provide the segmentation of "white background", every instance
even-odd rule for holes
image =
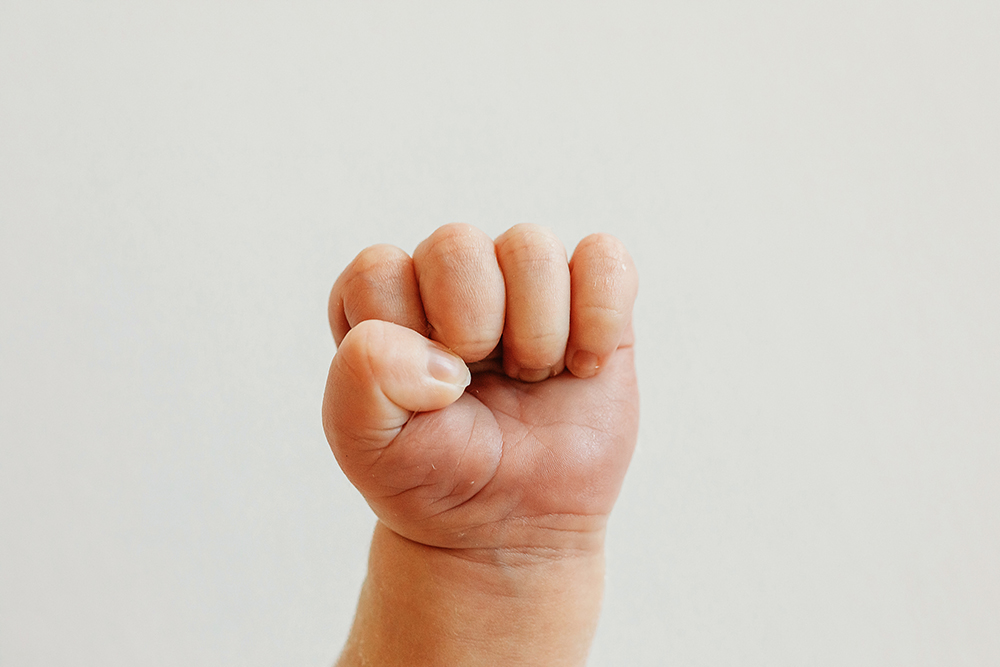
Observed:
[[[333,347],[326,325],[326,293],[342,267],[365,245],[389,241],[409,251],[441,223],[467,221],[495,236],[518,221],[547,225],[570,247],[590,231],[618,234],[634,254],[642,281],[636,315],[643,410],[640,443],[610,527],[606,602],[590,665],[997,665],[1000,657],[1000,3],[939,1],[570,3],[6,2],[0,14],[0,665],[330,665],[346,634],[363,574],[373,516],[337,468],[322,435],[318,408]]]

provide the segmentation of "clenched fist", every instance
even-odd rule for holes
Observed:
[[[494,241],[474,227],[456,224],[439,228],[410,255],[392,246],[374,246],[360,253],[336,281],[330,297],[329,316],[338,349],[330,370],[323,410],[324,425],[331,448],[346,475],[361,492],[379,519],[372,558],[379,569],[409,567],[418,559],[442,569],[440,585],[449,586],[448,564],[462,560],[488,568],[501,565],[508,569],[496,585],[534,594],[509,578],[510,569],[601,555],[606,520],[620,489],[637,435],[638,397],[633,358],[631,316],[638,280],[632,260],[620,242],[608,235],[591,235],[578,244],[569,262],[562,244],[547,230],[531,225],[516,225]],[[353,637],[358,634],[365,604],[365,593]],[[437,653],[426,664],[448,664]],[[418,664],[410,646],[406,664]],[[461,664],[478,664],[466,653]]]

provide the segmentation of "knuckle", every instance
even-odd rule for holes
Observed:
[[[397,275],[399,271],[407,266],[411,260],[405,252],[398,248],[385,244],[381,244],[368,247],[361,251],[352,263],[352,270],[356,276],[363,276],[366,281],[385,279]]]
[[[500,262],[505,274],[518,273],[526,273],[532,275],[545,275],[550,276],[566,272],[566,257],[557,251],[547,251],[536,246],[520,252],[513,252],[500,258]]]
[[[450,267],[479,262],[484,254],[485,241],[489,241],[485,234],[473,226],[462,223],[453,223],[439,228],[423,243],[419,247],[415,254],[419,254],[443,262]]]
[[[614,236],[604,233],[596,233],[584,238],[577,247],[573,257],[574,263],[584,262],[595,270],[611,271],[615,272],[627,271],[632,264],[631,258],[623,243]]]
[[[622,243],[613,236],[606,234],[596,234],[588,237],[578,246],[571,263],[574,291],[577,297],[582,296],[586,303],[608,306],[625,311],[635,297],[638,286],[638,278],[633,261]]]
[[[474,226],[467,223],[456,222],[443,225],[433,232],[432,236],[447,237],[468,237],[473,236],[478,237],[483,235],[483,232]]]
[[[349,321],[353,323],[372,317],[382,317],[387,314],[384,309],[398,303],[402,294],[408,293],[410,284],[415,285],[411,258],[404,252],[392,246],[381,245],[367,248],[357,256],[345,276],[340,294],[342,306]]]
[[[557,257],[565,257],[565,250],[558,238],[549,230],[539,226],[527,223],[523,223],[513,227],[502,235],[497,241],[498,255],[526,256],[536,258],[553,259]]]
[[[517,281],[520,276],[534,277],[538,279],[562,281],[561,276],[568,275],[566,251],[560,241],[548,230],[532,225],[520,225],[506,232],[497,242],[497,258],[506,279]]]

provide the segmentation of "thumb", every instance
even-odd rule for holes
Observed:
[[[370,467],[381,455],[383,450],[400,432],[414,412],[436,410],[449,406],[461,396],[471,380],[470,371],[460,357],[452,354],[439,344],[406,327],[379,320],[366,320],[351,329],[344,338],[331,365],[324,398],[323,413],[324,428],[333,453],[348,476],[354,480],[357,473]]]

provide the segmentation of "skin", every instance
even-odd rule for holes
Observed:
[[[494,240],[472,226],[456,224],[439,228],[410,255],[385,244],[365,249],[342,273],[331,292],[329,316],[338,351],[332,363],[323,408],[324,427],[336,460],[378,516],[366,580],[352,632],[338,665],[584,665],[600,607],[605,527],[636,442],[638,397],[633,359],[631,313],[637,287],[635,266],[622,244],[609,235],[594,234],[580,242],[569,261],[561,243],[547,229],[518,224]]]

